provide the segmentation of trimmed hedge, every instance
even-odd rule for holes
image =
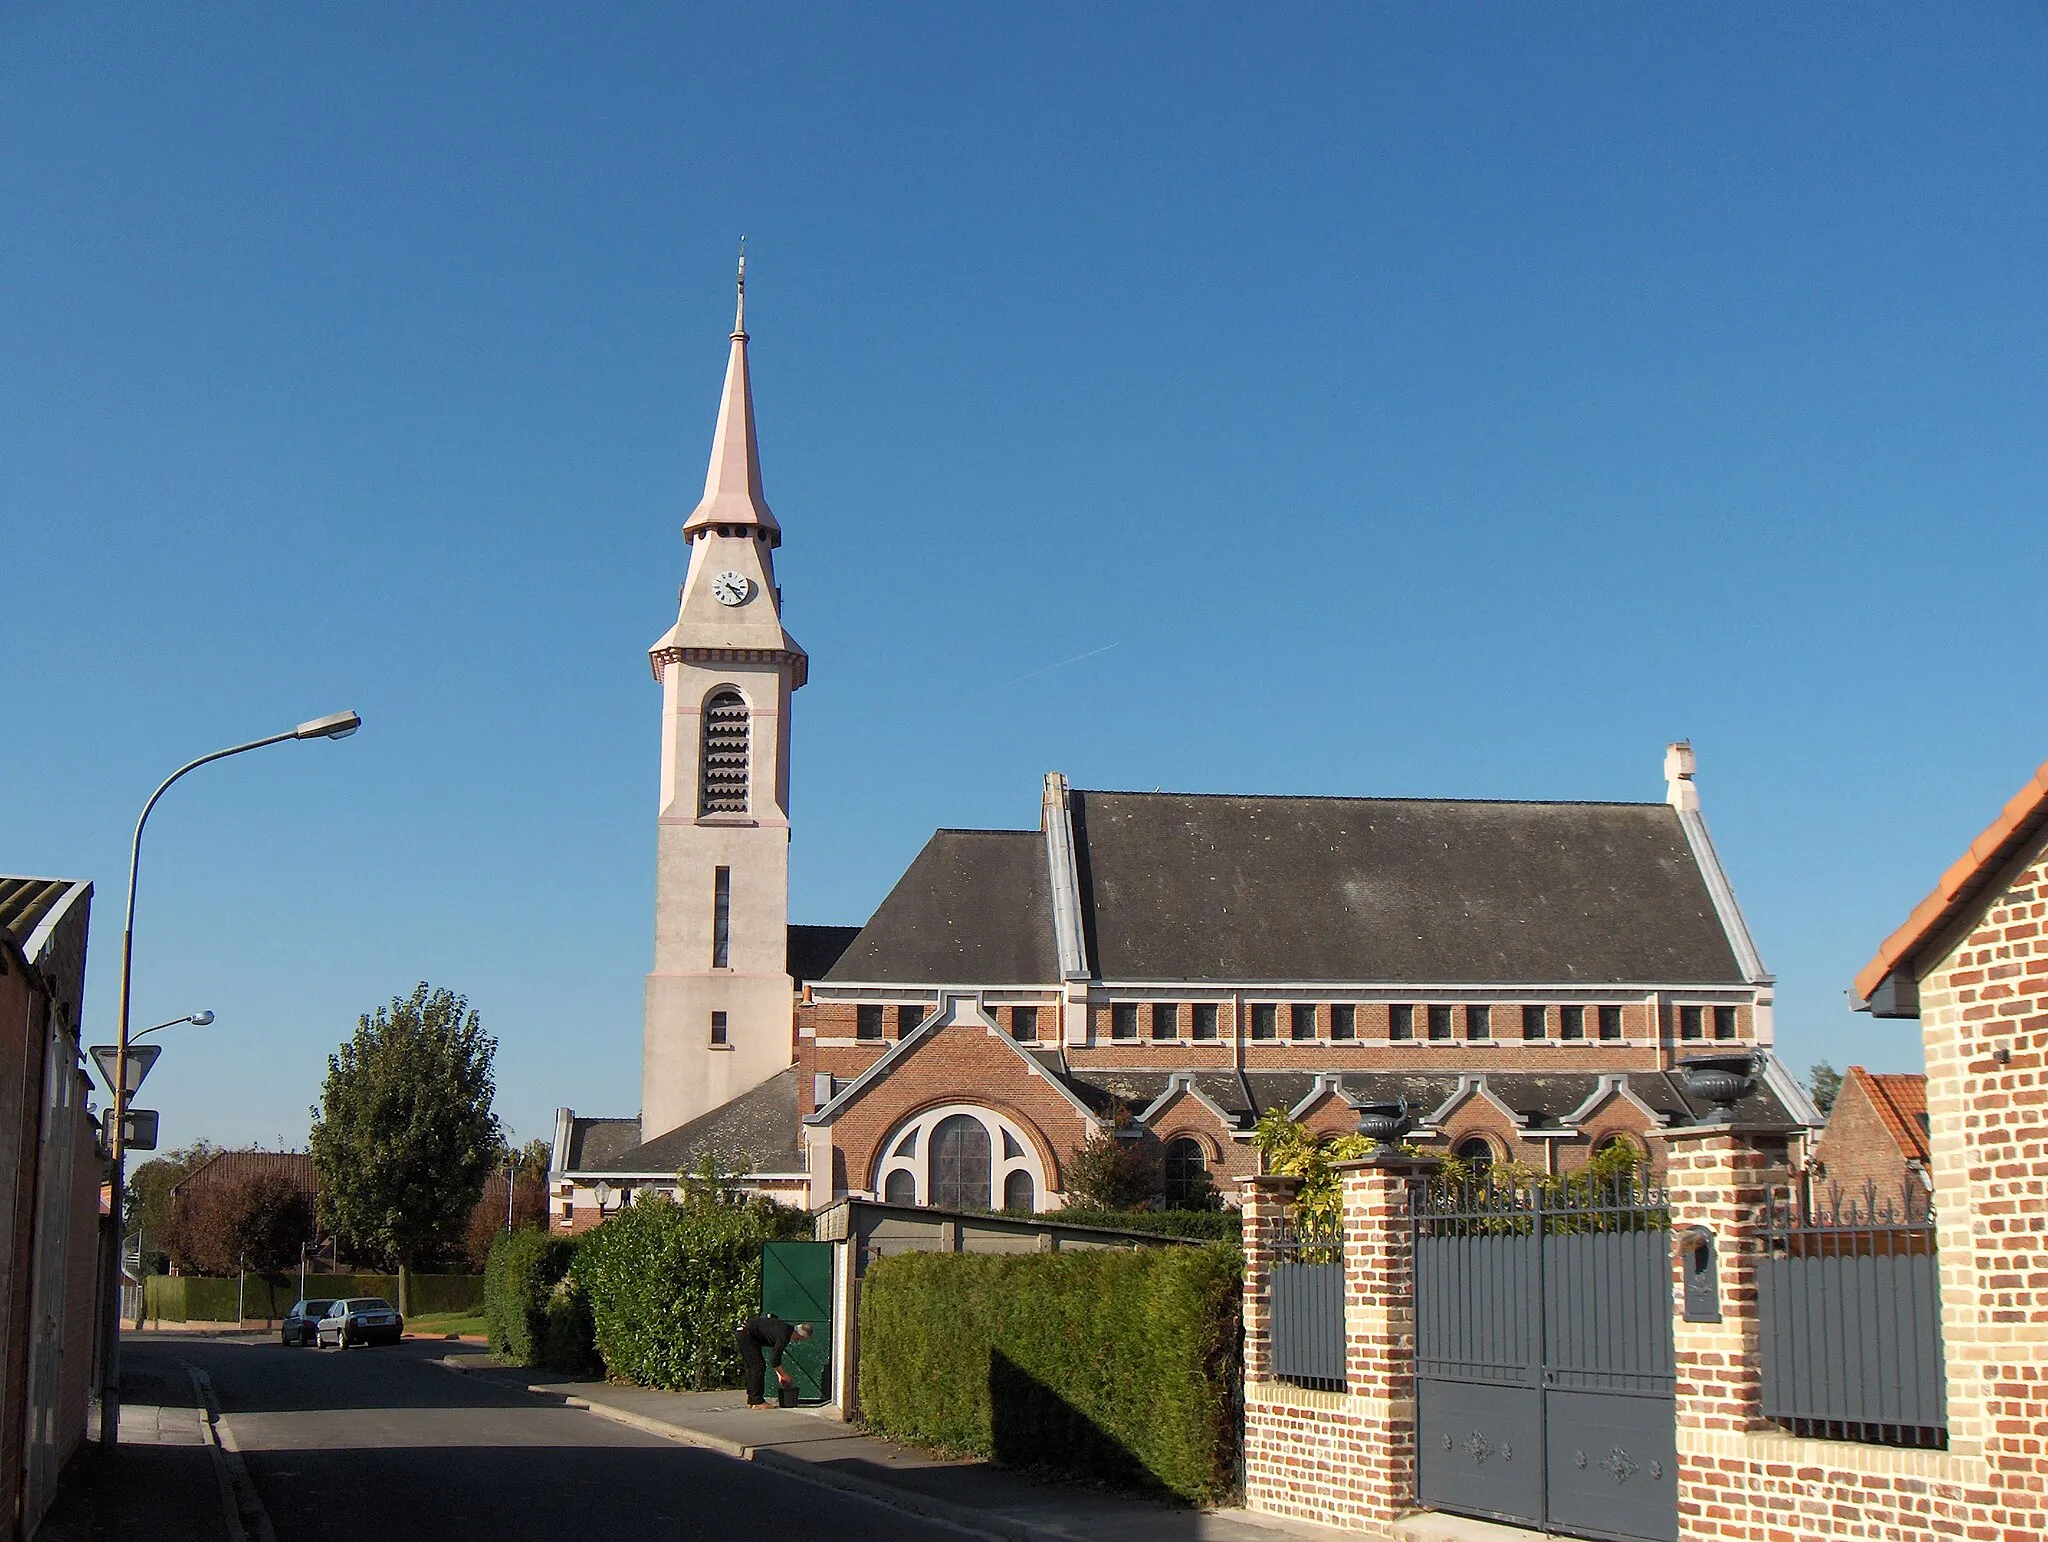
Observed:
[[[1235,1208],[1210,1211],[1176,1210],[1151,1210],[1131,1211],[1070,1208],[1044,1213],[1023,1213],[1030,1219],[1051,1223],[1095,1227],[1209,1241],[1241,1243],[1243,1217]]]
[[[811,1236],[811,1217],[763,1199],[736,1200],[698,1195],[680,1203],[655,1195],[628,1206],[582,1237],[575,1267],[575,1282],[587,1299],[597,1349],[610,1376],[651,1387],[703,1390],[740,1385],[740,1365],[734,1341],[735,1329],[758,1309],[762,1242]]]
[[[145,1279],[145,1315],[152,1320],[235,1322],[238,1280],[232,1277],[150,1275]],[[411,1316],[467,1311],[483,1300],[483,1276],[411,1274],[408,1278]],[[247,1319],[277,1321],[301,1297],[297,1273],[266,1277],[251,1273],[247,1278],[244,1308]],[[308,1299],[378,1295],[395,1303],[398,1299],[398,1276],[366,1274],[339,1275],[313,1274],[306,1277],[305,1294]]]
[[[542,1363],[541,1352],[550,1298],[575,1259],[578,1245],[575,1239],[555,1236],[540,1228],[531,1227],[500,1233],[493,1240],[483,1275],[483,1302],[489,1346],[494,1356],[508,1363],[529,1366]]]
[[[877,1260],[863,1280],[860,1311],[860,1399],[865,1422],[887,1435],[988,1457],[1002,1464],[1165,1492],[1191,1503],[1217,1503],[1235,1489],[1238,1444],[1239,1309],[1243,1256],[1228,1244],[1208,1247],[1078,1251],[1028,1255],[904,1253]]]

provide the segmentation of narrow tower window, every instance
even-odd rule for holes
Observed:
[[[737,691],[726,689],[716,692],[706,703],[703,714],[700,814],[746,814],[749,808],[749,709]]]
[[[731,905],[731,891],[730,868],[722,866],[715,868],[714,877],[713,950],[712,967],[721,969],[730,967],[729,956]]]

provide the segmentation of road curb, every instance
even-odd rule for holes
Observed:
[[[224,1513],[231,1542],[277,1542],[273,1525],[230,1428],[224,1419],[208,1373],[182,1359],[200,1404],[200,1420],[209,1437],[207,1443],[222,1492]]]

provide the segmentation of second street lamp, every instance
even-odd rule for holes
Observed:
[[[119,1316],[120,1244],[124,1198],[129,1034],[133,932],[140,847],[146,822],[159,799],[179,779],[202,765],[279,743],[301,740],[346,738],[361,727],[361,717],[353,711],[342,711],[304,722],[290,730],[209,753],[184,764],[160,783],[142,808],[132,839],[121,958],[116,1051],[113,1075],[109,1189],[110,1207],[103,1244],[104,1297],[101,1308],[102,1350],[100,1360],[101,1446],[112,1449],[118,1442],[119,1410]]]

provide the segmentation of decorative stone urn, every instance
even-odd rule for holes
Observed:
[[[1760,1073],[1757,1056],[1750,1052],[1693,1057],[1681,1062],[1678,1069],[1688,1092],[1712,1106],[1709,1122],[1726,1122],[1732,1119],[1732,1106],[1756,1088]]]
[[[1357,1133],[1375,1140],[1379,1152],[1391,1151],[1413,1126],[1407,1101],[1404,1097],[1393,1103],[1366,1104],[1358,1107]]]

